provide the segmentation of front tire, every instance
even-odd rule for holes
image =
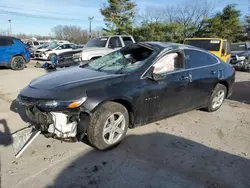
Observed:
[[[119,144],[124,138],[127,132],[129,123],[129,116],[127,111],[125,107],[122,105],[118,103],[112,102],[106,102],[100,106],[93,114],[90,121],[90,124],[87,131],[87,136],[90,143],[92,145],[98,149],[100,150],[104,150],[110,148]]]
[[[25,68],[26,64],[26,63],[25,59],[21,56],[16,56],[12,58],[11,63],[11,69],[16,70],[23,70]]]
[[[208,105],[206,109],[209,112],[213,112],[219,109],[223,103],[226,97],[227,93],[227,89],[224,85],[220,84],[217,84],[211,96],[210,97],[209,102],[208,100]]]

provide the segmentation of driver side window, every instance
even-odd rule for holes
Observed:
[[[184,67],[184,63],[183,58],[181,54],[174,52],[176,53],[170,53],[166,55],[161,58],[155,63],[153,67],[154,67],[153,72],[155,74],[162,74],[166,73],[171,72],[185,68]]]

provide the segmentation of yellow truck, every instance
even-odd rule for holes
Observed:
[[[184,40],[184,44],[185,44],[201,48],[206,50],[212,53],[218,57],[225,62],[230,63],[231,59],[231,51],[230,47],[231,45],[229,41],[225,39],[219,38],[187,38]]]

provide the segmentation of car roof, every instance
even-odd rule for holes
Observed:
[[[185,40],[225,40],[227,39],[221,38],[185,38]]]
[[[17,38],[12,36],[8,36],[0,35],[0,39],[12,39],[21,40]]]
[[[181,48],[179,49],[184,48],[195,49],[199,49],[199,50],[201,49],[193,46],[182,44],[175,43],[169,42],[163,42],[151,41],[149,42],[140,42],[138,43],[146,46],[147,46],[156,50],[160,50],[160,51],[165,49],[168,48],[174,49]]]

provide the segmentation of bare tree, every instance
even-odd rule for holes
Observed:
[[[88,31],[81,28],[82,27],[74,26],[66,26],[59,25],[51,29],[54,34],[55,38],[65,40],[67,40],[74,43],[78,44],[82,44],[87,42],[88,40]]]

